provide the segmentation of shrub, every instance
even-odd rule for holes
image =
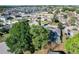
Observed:
[[[9,32],[9,36],[6,41],[8,47],[9,47],[11,52],[14,53],[19,54],[20,53],[24,53],[26,51],[31,51],[29,52],[34,53],[34,48],[32,42],[32,37],[30,33],[30,27],[27,21],[23,21],[21,22],[15,23]]]
[[[77,34],[71,38],[68,39],[65,43],[65,48],[67,52],[72,53],[79,53],[79,33]]]
[[[33,25],[32,24],[31,29],[30,31],[33,36],[32,35],[33,43],[33,44],[35,48],[35,50],[40,50],[44,45],[45,44],[47,43],[48,39],[48,30],[39,25]]]

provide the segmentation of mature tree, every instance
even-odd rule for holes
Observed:
[[[77,9],[76,12],[77,13],[79,14],[79,9]]]
[[[33,25],[32,24],[31,29],[30,31],[33,36],[32,36],[34,47],[35,45],[35,50],[40,50],[44,45],[45,44],[47,43],[48,39],[48,30],[43,27],[39,25]]]
[[[52,22],[54,22],[58,23],[59,21],[57,16],[59,12],[60,13],[59,9],[56,9],[53,15],[53,16],[52,20],[51,18]]]
[[[67,19],[67,15],[64,15],[64,18]]]
[[[0,12],[1,14],[4,10],[4,8],[0,8]]]
[[[51,21],[56,23],[60,23],[59,22],[57,15],[58,14],[53,14],[53,18],[51,18]]]
[[[0,27],[2,27],[3,23],[2,19],[1,21],[0,19]]]
[[[53,6],[48,6],[47,10],[49,14],[53,14]]]
[[[75,25],[75,23],[77,19],[76,17],[71,17],[70,22],[71,25]]]
[[[58,7],[55,12],[55,14],[56,14],[60,13],[60,9]]]
[[[17,54],[22,53],[24,53],[26,51],[30,51],[32,54],[34,52],[34,48],[32,42],[32,38],[30,37],[32,37],[30,33],[30,27],[28,23],[28,21],[20,21],[22,22],[15,23],[9,32],[9,36],[6,41],[7,45],[10,49],[10,51]]]
[[[76,8],[72,7],[65,7],[67,6],[63,7],[62,12],[68,11],[72,11],[72,12],[76,10]]]

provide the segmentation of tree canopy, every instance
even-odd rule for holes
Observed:
[[[33,50],[34,48],[32,44],[32,38],[30,37],[32,37],[30,33],[30,27],[27,21],[23,21],[21,22],[15,23],[9,32],[9,36],[6,41],[7,44],[10,49],[11,52],[16,53],[24,53],[26,51],[30,51],[32,53],[35,51]]]
[[[44,45],[44,43],[45,45],[48,40],[48,30],[43,27],[39,25],[33,25],[32,24],[31,29],[30,31],[33,36],[32,35],[33,43],[34,45],[36,50],[40,50]]]

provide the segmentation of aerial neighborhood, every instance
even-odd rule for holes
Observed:
[[[79,36],[79,35],[77,35],[79,33],[79,6],[53,6],[51,5],[51,6],[9,6],[9,7],[0,7],[0,9],[3,8],[3,10],[2,11],[0,11],[0,41],[1,41],[1,44],[4,44],[2,42],[7,42],[7,43],[5,43],[10,49],[13,49],[13,50],[11,50],[12,51],[12,53],[16,53],[19,54],[19,53],[30,53],[28,52],[30,49],[31,53],[42,53],[38,51],[42,50],[42,49],[47,51],[47,52],[45,52],[45,55],[47,53],[47,54],[61,53],[61,52],[54,52],[54,51],[67,51],[63,53],[79,53],[77,50],[78,49],[73,47],[73,46],[75,46],[75,44],[77,44],[78,43],[79,44],[78,42],[74,43],[74,40],[76,41],[79,40],[79,37],[77,38],[77,40],[76,39],[73,39],[75,37],[76,38],[75,36]],[[31,32],[31,33],[33,37],[32,37],[32,41],[35,41],[33,42],[33,45],[32,44],[29,44],[30,47],[32,46],[32,48],[30,48],[28,47],[27,43],[28,41],[27,42],[22,41],[22,40],[25,40],[25,41],[28,40],[27,37],[29,38],[29,41],[31,38],[30,38],[31,36],[28,37],[28,34],[26,34],[27,31],[28,31],[28,33]],[[13,44],[11,40],[13,39],[13,40],[15,40],[15,41],[12,41],[15,42],[15,44],[14,45],[12,45],[13,47],[10,46],[10,43]],[[1,52],[2,50],[5,50],[5,49],[0,49],[1,50],[0,53],[6,54],[5,53],[11,53],[6,51],[5,52],[3,51],[3,52]],[[45,44],[45,46],[44,46],[46,49],[44,49],[42,47],[43,44]],[[54,46],[57,46],[57,48],[53,50]],[[70,40],[73,40],[73,43],[71,44],[69,42],[72,42]],[[17,48],[15,49],[15,48],[12,48],[16,46],[18,47],[18,49]],[[27,22],[27,24],[24,23],[21,23],[21,22]],[[31,31],[30,31],[29,27],[32,28]],[[19,32],[20,32],[20,38],[18,37],[19,36]],[[49,47],[50,45],[52,45],[52,48]],[[31,51],[31,49],[33,49],[34,48],[35,50]],[[9,39],[6,39],[7,37],[9,37]],[[18,45],[22,45],[22,47],[21,46],[20,47]],[[24,28],[25,27],[25,25],[28,27]],[[20,40],[21,37],[21,41],[18,41],[18,40]],[[25,28],[27,31],[25,32]],[[70,45],[72,48],[69,47]],[[16,44],[16,42],[19,42]],[[68,43],[69,43],[69,46],[68,46]],[[16,29],[14,29],[15,27]],[[23,33],[25,33],[25,35]],[[48,38],[48,40],[46,40]],[[27,49],[27,47],[29,48]],[[72,51],[73,49],[74,51]],[[25,24],[25,25],[22,24]],[[29,29],[29,30],[26,29]],[[47,35],[48,32],[48,35]],[[11,36],[14,35],[14,36]],[[34,47],[33,47],[34,44]],[[63,47],[60,47],[63,46]],[[18,24],[16,25],[16,24]],[[28,25],[28,24],[30,24]],[[22,27],[22,26],[24,26]],[[13,31],[15,31],[13,32]],[[45,31],[47,31],[45,32]],[[29,34],[29,35],[31,35]],[[13,38],[11,39],[11,38]],[[26,38],[24,39],[24,38]],[[3,39],[5,39],[3,40]],[[15,41],[17,41],[15,42]],[[40,41],[38,42],[38,41]],[[67,41],[69,41],[67,42]],[[46,44],[46,43],[48,43]],[[72,45],[73,44],[73,46]],[[49,49],[49,51],[48,50]],[[28,22],[27,21],[28,21]],[[15,26],[14,25],[15,25]],[[20,27],[21,27],[21,28]],[[20,28],[20,29],[19,28]],[[21,31],[21,32],[20,31]],[[33,33],[33,34],[32,33]],[[11,34],[11,35],[10,34]],[[47,36],[46,36],[47,35]],[[16,40],[15,39],[16,39]],[[26,40],[25,40],[26,39]],[[9,40],[10,40],[10,41]],[[44,40],[45,40],[45,41]],[[20,43],[19,43],[20,42]],[[21,42],[22,42],[22,43]],[[31,42],[32,43],[32,42]],[[41,42],[41,43],[40,43]],[[8,43],[9,43],[9,44]],[[21,44],[20,44],[21,43]],[[16,44],[16,45],[15,44]],[[24,45],[25,44],[25,45]],[[14,45],[15,45],[15,46]],[[27,47],[26,47],[27,46]],[[67,47],[68,46],[68,47]],[[47,49],[47,50],[46,49]],[[69,50],[70,49],[70,50]],[[27,51],[26,51],[27,50]],[[44,53],[44,52],[43,53]]]

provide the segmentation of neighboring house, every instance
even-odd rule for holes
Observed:
[[[14,19],[14,18],[10,16],[9,18],[8,16],[6,20],[10,20]]]
[[[76,17],[77,13],[76,15],[76,12],[71,12],[71,10],[68,14],[68,17],[74,17],[72,16]]]
[[[27,15],[26,14],[22,12],[17,13],[23,17]]]
[[[22,19],[22,16],[20,15],[15,15],[15,18],[18,20]]]
[[[39,25],[37,21],[33,21],[29,24],[31,25],[36,24],[34,25]]]
[[[71,37],[74,35],[73,31],[75,30],[72,30],[76,27],[70,26],[68,27],[67,27],[63,30],[65,34],[66,32],[67,36],[69,31],[70,31],[70,37]]]
[[[67,21],[68,20],[64,18],[64,14],[58,14],[58,19],[61,23],[65,24]]]
[[[0,20],[5,21],[6,18],[4,16],[0,16]]]
[[[4,21],[3,22],[3,24],[4,26],[6,22],[6,18],[2,16],[0,16],[0,20]]]
[[[10,28],[11,28],[11,25],[7,24],[3,26],[1,30],[1,32],[5,32],[8,33]]]

